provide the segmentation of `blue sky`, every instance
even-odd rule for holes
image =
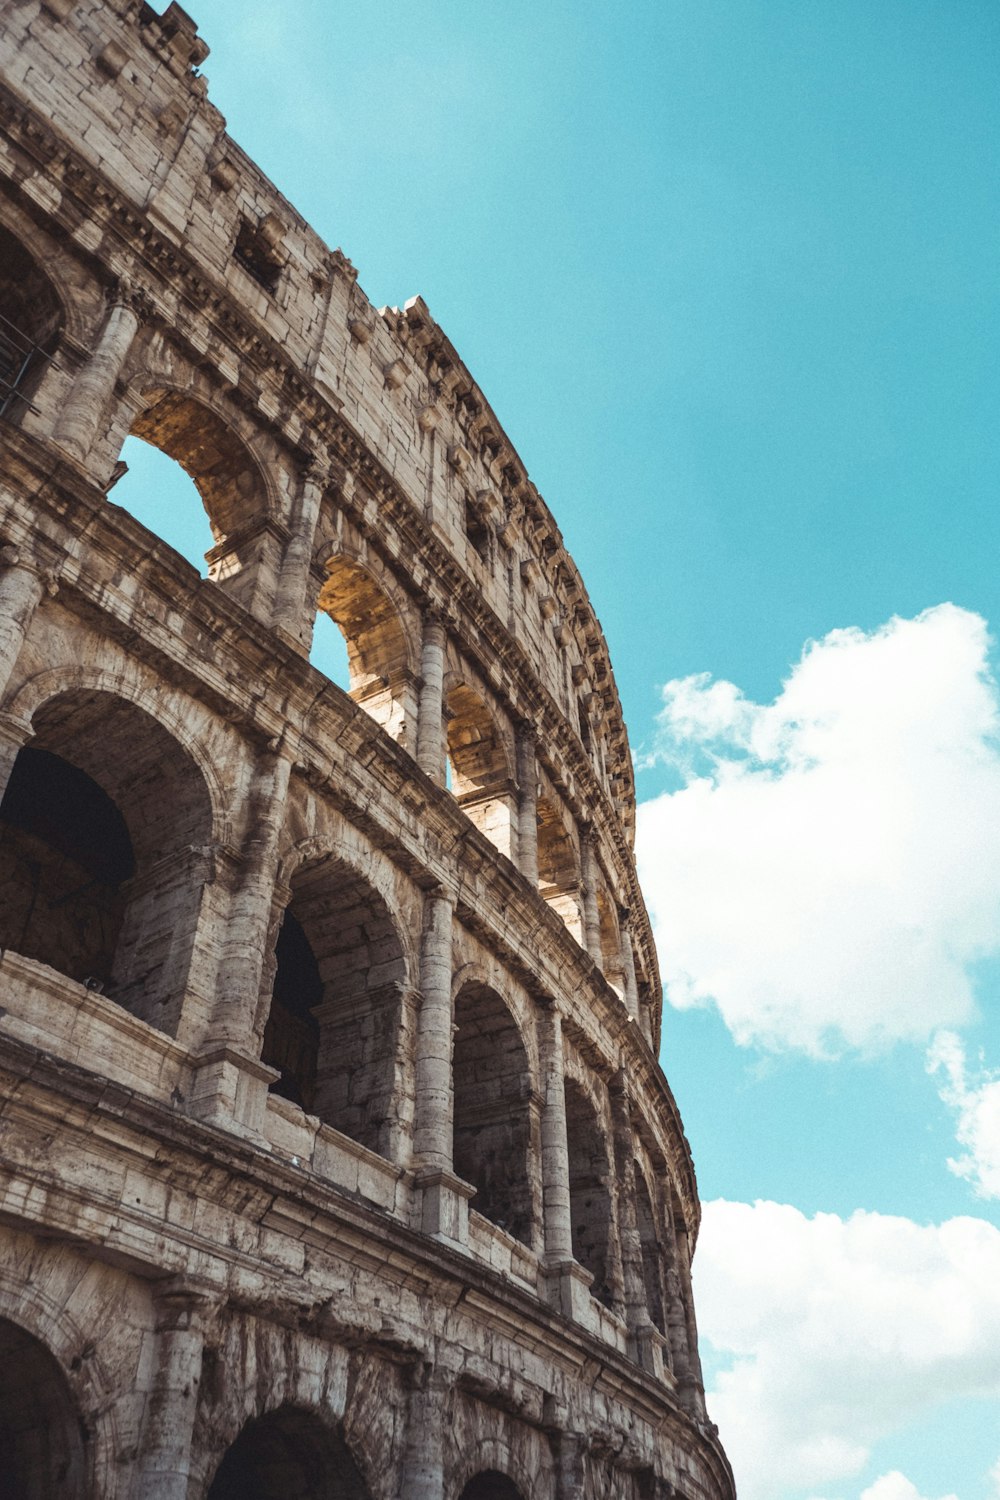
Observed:
[[[663,1056],[692,1140],[706,1215],[696,1274],[711,1400],[746,1500],[998,1500],[1000,1465],[1000,1081],[1000,761],[996,683],[1000,304],[999,9],[985,0],[644,0],[624,9],[585,0],[506,4],[203,0],[191,7],[212,52],[204,68],[231,132],[331,244],[344,247],[375,305],[421,293],[481,384],[560,523],[607,633],[639,769],[641,860],[668,984]],[[138,449],[114,499],[137,506],[159,489],[151,455]]]

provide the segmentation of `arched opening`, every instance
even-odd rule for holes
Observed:
[[[592,1295],[609,1307],[613,1299],[609,1262],[609,1239],[611,1220],[611,1202],[609,1190],[610,1169],[604,1135],[594,1107],[585,1090],[569,1077],[565,1081],[566,1118],[569,1162],[572,1247],[574,1258],[593,1275]]]
[[[460,990],[455,1003],[456,1030],[453,1055],[454,1106],[454,1168],[457,1174],[477,1188],[471,1207],[524,1243],[531,1243],[532,1203],[528,1166],[531,1134],[529,1110],[530,1072],[526,1052],[518,1029],[506,1005],[494,991],[481,983],[469,983]]]
[[[139,437],[129,435],[121,449],[121,462],[126,468],[109,493],[112,502],[124,509],[144,526],[172,547],[203,576],[207,576],[206,558],[215,542],[201,497],[193,480],[177,461]]]
[[[281,1072],[270,1091],[294,1102],[329,1125],[383,1156],[391,1157],[395,1066],[406,965],[401,941],[386,903],[360,875],[330,857],[299,868],[291,883],[292,894],[276,941],[272,999],[263,1037],[262,1061]]]
[[[210,578],[248,608],[252,606],[261,574],[277,576],[280,542],[267,531],[268,503],[264,477],[246,445],[217,413],[196,398],[178,391],[153,389],[143,393],[143,407],[133,421],[130,436],[155,449],[178,466],[190,480],[200,500],[202,516],[194,503],[191,489],[171,467],[131,443],[124,461],[136,467],[115,484],[113,499],[204,571],[199,554],[204,556]]]
[[[18,753],[0,809],[0,944],[100,991],[161,1030],[176,1031],[201,892],[190,872],[211,834],[211,805],[201,772],[163,726],[137,706],[103,692],[71,691],[49,700],[34,713],[34,741]]]
[[[523,1500],[522,1492],[509,1477],[495,1470],[488,1470],[477,1475],[466,1484],[461,1493],[460,1500]]]
[[[340,629],[332,618],[321,609],[316,616],[309,658],[311,664],[345,692],[350,692],[351,684],[349,655],[346,641]]]
[[[0,1320],[0,1488],[6,1500],[82,1500],[85,1488],[85,1453],[81,1425],[65,1375],[55,1358],[38,1339],[7,1319]]]
[[[548,798],[540,797],[537,804],[537,845],[540,894],[558,914],[577,941],[582,942],[583,932],[580,902],[580,877],[577,853],[556,808]]]
[[[407,746],[416,711],[416,689],[406,631],[400,614],[389,595],[366,568],[340,553],[325,562],[327,576],[318,598],[318,609],[337,625],[346,643],[349,694],[399,743]]]
[[[498,849],[509,857],[513,857],[513,833],[516,811],[515,793],[508,756],[495,721],[483,699],[469,686],[460,683],[449,692],[446,703],[447,754],[451,770],[450,789],[471,820]]]
[[[662,1255],[651,1196],[643,1174],[637,1162],[634,1169],[637,1226],[641,1248],[642,1266],[647,1308],[651,1320],[660,1332],[665,1334]]]
[[[9,230],[0,225],[0,414],[16,421],[29,405],[49,359],[56,347],[64,321],[62,305],[51,283],[32,256]]]
[[[311,1412],[291,1406],[286,1406],[248,1422],[225,1454],[208,1491],[207,1500],[369,1500],[369,1492],[342,1435]]]
[[[596,895],[598,908],[602,972],[609,983],[621,997],[625,992],[625,984],[621,934],[614,906],[603,884],[598,884]]]

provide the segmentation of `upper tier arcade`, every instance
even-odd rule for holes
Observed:
[[[482,393],[421,300],[375,310],[342,252],[329,250],[228,136],[199,71],[208,49],[179,5],[160,15],[138,0],[0,0],[0,1094],[7,1146],[0,1172],[0,1335],[28,1372],[68,1500],[342,1494],[353,1500],[732,1500],[732,1478],[704,1406],[689,1269],[701,1214],[689,1148],[657,1056],[662,1002],[651,929],[635,874],[633,768],[603,633],[559,531]],[[192,479],[212,530],[204,575],[115,501],[128,436],[155,446]],[[40,1431],[20,1432],[16,1392],[0,1383],[0,1446],[14,1447],[25,1494],[50,1494]],[[318,615],[334,620],[346,643],[350,684],[342,689],[309,662]],[[333,1492],[309,1475],[338,1473]]]

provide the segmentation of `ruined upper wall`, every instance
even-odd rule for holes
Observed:
[[[191,18],[175,3],[161,16],[135,0],[72,4],[67,0],[8,4],[9,19],[26,32],[8,74],[12,88],[49,107],[51,120],[111,190],[104,205],[115,230],[117,259],[128,259],[121,239],[128,238],[153,273],[168,273],[177,297],[213,302],[229,338],[207,340],[205,354],[233,386],[246,389],[264,412],[279,419],[289,439],[308,448],[318,400],[353,429],[520,646],[575,732],[590,743],[595,773],[630,837],[634,822],[634,781],[625,730],[603,634],[560,533],[484,396],[419,297],[400,309],[371,307],[342,251],[331,251],[228,135],[199,70],[209,51]],[[77,230],[82,249],[99,250],[94,217]],[[23,187],[41,201],[54,191],[51,173]],[[133,227],[122,223],[126,203],[142,216]],[[61,67],[51,65],[52,48],[58,47]]]

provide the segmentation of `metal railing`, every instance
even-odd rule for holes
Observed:
[[[0,314],[0,416],[6,416],[11,407],[19,403],[33,410],[37,410],[28,399],[23,388],[29,371],[40,360],[51,361],[51,356],[6,317]]]

